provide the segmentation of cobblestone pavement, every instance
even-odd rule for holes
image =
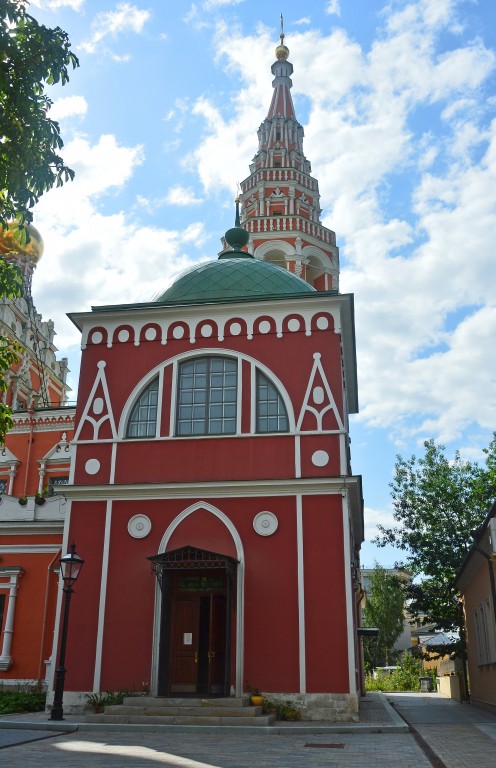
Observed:
[[[278,736],[205,734],[165,734],[149,733],[135,734],[82,732],[62,735],[40,741],[0,750],[0,764],[13,768],[163,768],[251,768],[255,765],[270,768],[406,768],[431,768],[431,763],[426,759],[410,734],[362,734]]]
[[[461,704],[438,694],[387,694],[387,698],[393,703],[395,708],[420,735],[447,768],[496,768],[496,715],[465,703]]]
[[[129,731],[85,730],[48,732],[46,714],[0,717],[0,766],[18,768],[251,768],[255,765],[265,768],[434,768],[496,768],[496,716],[470,706],[457,704],[437,694],[388,694],[388,698],[395,703],[391,714],[383,696],[368,695],[361,708],[361,723],[345,733],[330,729],[316,733],[288,723],[282,735],[266,732],[227,733],[221,729],[182,733],[172,732]],[[399,718],[395,711],[404,714],[418,734],[396,732]],[[51,723],[52,728],[78,728],[77,716],[69,716],[63,724]],[[427,742],[427,752],[419,746],[417,734]]]

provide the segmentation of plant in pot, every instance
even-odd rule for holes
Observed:
[[[250,694],[250,701],[253,706],[263,706],[265,698],[261,693],[259,689],[255,687],[252,687],[248,682],[246,685],[247,689]]]

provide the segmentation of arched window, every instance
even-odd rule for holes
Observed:
[[[197,358],[183,362],[179,365],[176,432],[177,436],[201,435],[236,434],[237,400],[237,359],[214,356]]]
[[[158,377],[156,377],[142,393],[139,399],[132,410],[128,423],[126,436],[142,438],[149,437],[154,437],[156,433],[158,390]]]
[[[279,392],[266,376],[257,370],[256,381],[256,430],[258,433],[279,432],[287,432],[289,429],[289,425],[287,413],[285,405]]]

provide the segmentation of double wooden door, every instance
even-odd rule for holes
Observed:
[[[209,584],[207,575],[202,584],[194,580],[183,580],[179,575],[173,584],[171,614],[168,677],[168,695],[181,694],[221,695],[225,692],[226,674],[226,617],[227,604],[224,573],[221,583],[217,577]],[[195,591],[197,584],[202,589]],[[184,588],[185,582],[189,588]]]

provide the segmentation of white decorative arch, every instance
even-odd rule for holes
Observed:
[[[158,548],[158,554],[164,553],[172,535],[181,523],[189,516],[197,511],[202,510],[209,512],[219,519],[229,531],[235,544],[238,563],[237,571],[236,610],[236,629],[235,686],[236,696],[241,696],[243,691],[244,635],[244,587],[245,565],[244,549],[240,535],[232,521],[220,509],[205,501],[199,501],[189,506],[176,516],[166,530]],[[156,694],[158,687],[159,648],[160,640],[162,597],[160,586],[156,582],[152,658],[152,689]]]
[[[123,438],[130,413],[139,396],[154,378],[159,374],[159,390],[158,394],[159,400],[158,408],[157,425],[160,425],[161,404],[163,400],[163,373],[168,366],[173,366],[173,372],[177,371],[177,363],[183,360],[194,357],[200,357],[204,355],[213,355],[233,357],[241,361],[245,361],[259,369],[275,386],[284,402],[288,416],[289,428],[290,433],[294,432],[296,423],[293,405],[287,389],[276,374],[264,364],[252,356],[227,348],[214,348],[210,349],[201,349],[187,351],[174,356],[156,366],[147,373],[133,389],[124,406],[120,419],[118,433],[119,438]],[[176,381],[174,373],[172,379],[171,405],[171,414],[175,414],[175,403]]]
[[[272,251],[279,251],[283,253],[285,257],[295,257],[295,249],[289,242],[282,240],[272,240],[272,239],[263,243],[257,247],[254,253],[255,258],[262,260],[267,260],[266,258]]]
[[[334,266],[333,263],[332,257],[316,246],[312,245],[307,245],[302,248],[302,254],[305,259],[311,260],[312,265],[315,266],[316,261],[322,270],[330,272]]]

